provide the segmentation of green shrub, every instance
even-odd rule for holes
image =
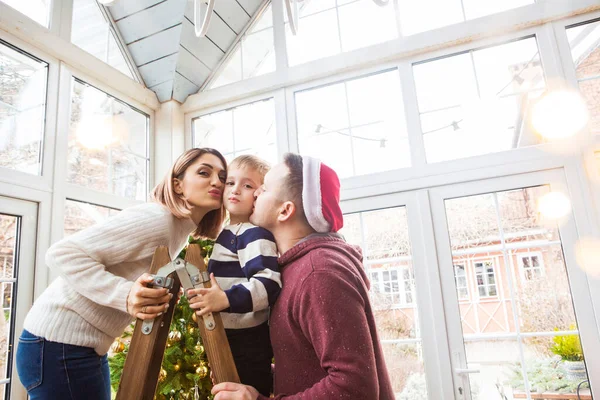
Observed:
[[[551,348],[551,351],[555,354],[561,357],[562,360],[567,361],[583,361],[583,354],[581,345],[579,335],[575,334],[573,335],[555,336],[553,339],[554,344]],[[569,326],[569,330],[574,330],[577,328],[573,325]],[[558,331],[558,328],[555,328],[555,331]]]

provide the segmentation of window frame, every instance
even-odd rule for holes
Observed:
[[[383,295],[387,298],[392,300],[390,309],[412,308],[416,307],[414,277],[413,273],[411,271],[411,264],[407,265],[373,268],[369,268],[367,273],[372,284],[375,283],[371,280],[375,273],[377,280],[376,284],[379,290],[373,292],[378,294]],[[390,279],[386,282],[383,276],[384,272],[389,272]],[[392,271],[397,273],[397,279],[393,280],[391,276]],[[393,283],[398,283],[398,291],[393,291]],[[410,290],[406,291],[405,282],[409,282],[410,286]],[[410,303],[406,301],[407,294],[411,296],[412,300]],[[408,272],[409,276],[408,281],[404,277],[404,272]],[[390,284],[390,291],[386,291],[386,284]],[[399,303],[394,301],[396,297],[400,299]],[[376,260],[369,260],[372,262],[376,262]]]
[[[455,282],[457,291],[457,295],[459,302],[470,302],[471,298],[471,292],[469,283],[468,260],[464,260],[459,263],[453,263]],[[462,267],[464,271],[464,276],[460,276],[465,278],[465,283],[464,287],[459,287],[458,281],[459,275],[457,275],[457,267]],[[466,289],[466,297],[461,297],[460,289]]]
[[[285,121],[285,109],[281,107],[282,103],[282,91],[274,91],[263,95],[254,96],[242,99],[231,103],[225,108],[219,105],[209,107],[197,112],[191,113],[185,115],[185,149],[191,149],[194,145],[194,120],[215,113],[228,110],[263,101],[272,99],[274,107],[275,135],[275,146],[277,150],[277,159],[281,161],[283,153],[287,151],[288,143],[288,138]]]
[[[494,258],[483,257],[482,259],[473,260],[473,275],[475,280],[476,292],[476,296],[478,300],[500,300],[500,291],[497,278],[498,274],[496,270],[496,263]],[[483,286],[478,283],[478,277],[479,273],[477,271],[478,265],[476,264],[481,264],[483,270],[482,277],[484,282]],[[492,268],[492,274],[494,279],[494,283],[489,283],[489,273],[486,269],[486,263],[490,264]],[[491,285],[495,286],[496,294],[494,295],[489,295]],[[484,296],[481,295],[479,290],[482,286],[485,290],[486,295]]]
[[[58,91],[59,77],[59,61],[44,54],[35,48],[5,32],[0,29],[0,40],[5,43],[11,48],[22,53],[27,57],[30,57],[48,64],[48,72],[46,86],[45,113],[45,117],[40,149],[41,167],[40,175],[35,175],[7,168],[0,168],[0,180],[9,183],[31,187],[41,190],[51,190],[54,174],[53,168],[54,160],[54,149],[56,141],[56,129],[58,102],[54,93]]]
[[[545,277],[545,266],[543,257],[543,253],[539,251],[516,253],[521,281],[525,283],[539,279]],[[531,266],[528,268],[531,272],[531,278],[527,278],[527,270],[524,264],[525,264],[523,260],[527,258],[533,263],[533,257],[537,257],[539,265],[538,267]],[[535,270],[539,270],[539,275],[535,277]]]
[[[72,86],[73,82],[78,80],[90,85],[148,116],[147,137],[147,152],[149,160],[147,174],[147,191],[156,184],[154,174],[156,161],[154,155],[155,119],[155,111],[123,93],[119,93],[114,89],[92,77],[70,66],[62,64],[60,72],[60,93],[64,94],[59,98],[58,123],[56,150],[57,154],[67,154],[67,148],[70,124],[70,113]],[[67,199],[120,210],[142,203],[143,201],[130,199],[108,193],[98,191],[69,183],[65,179],[54,182],[52,213],[54,222],[51,229],[51,243],[55,242],[63,237],[64,225],[65,203]],[[65,157],[56,157],[54,169],[55,173],[66,178],[67,174],[68,164]]]

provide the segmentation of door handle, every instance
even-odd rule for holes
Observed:
[[[455,371],[456,374],[467,374],[480,373],[480,366],[478,365],[473,365],[473,368],[456,368]]]

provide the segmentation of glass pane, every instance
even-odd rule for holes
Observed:
[[[301,27],[297,35],[293,35],[288,24],[286,24],[286,32],[288,56],[289,65],[292,66],[340,53],[341,50],[336,9],[322,12],[306,17],[300,19],[299,24]],[[319,1],[311,1],[310,4],[321,2]]]
[[[362,248],[365,259],[364,266],[371,281],[370,293],[379,335],[393,387],[400,399],[427,399],[427,392],[424,374],[424,364],[421,343],[408,343],[405,339],[421,339],[421,334],[419,329],[418,312],[415,300],[412,259],[411,254],[406,211],[404,207],[392,208],[346,215],[344,228],[340,231],[349,243],[358,245]],[[383,283],[383,291],[379,292],[377,285],[380,278]]]
[[[530,4],[534,4],[534,0],[447,0],[421,0],[419,1],[400,1],[398,4],[402,30],[403,35],[406,36],[430,30],[476,18],[497,13]]]
[[[481,373],[469,375],[473,399],[500,400],[526,398],[523,375],[527,369],[530,391],[548,399],[558,392],[565,393],[565,399],[574,397],[573,381],[566,378],[565,368],[570,368],[556,352],[567,352],[556,348],[556,341],[566,340],[571,347],[575,346],[577,324],[561,242],[556,226],[541,223],[535,207],[538,198],[550,190],[546,185],[446,200],[447,221],[452,245],[453,265],[464,262],[466,275],[474,277],[478,298],[459,302],[460,317],[468,365],[481,364]],[[582,374],[578,383],[586,379],[585,367],[581,365]],[[462,290],[457,280],[457,294],[460,298]],[[580,347],[575,358],[584,358]],[[565,389],[560,389],[559,380]]]
[[[398,37],[398,30],[396,20],[396,14],[391,3],[388,7],[380,7],[371,0],[361,0],[348,4],[339,6],[338,9],[342,51],[348,51],[372,45],[394,39]]]
[[[414,74],[427,159],[430,163],[490,153],[538,144],[540,140],[529,128],[526,116],[529,108],[545,87],[545,81],[535,38],[526,38],[518,41],[415,65]]]
[[[275,62],[275,57],[273,31],[272,27],[264,30],[253,33],[244,37],[242,41],[242,53],[243,79],[245,79],[275,71],[276,67]]]
[[[12,364],[14,343],[10,334],[14,329],[14,321],[13,317],[16,311],[16,305],[14,289],[18,278],[17,274],[18,270],[15,264],[15,255],[19,234],[19,217],[0,214],[0,241],[2,244],[2,251],[0,254],[0,298],[2,302],[2,315],[0,318],[0,379],[11,379],[8,369],[8,365]],[[5,386],[0,387],[0,396],[3,396]]]
[[[222,86],[245,79],[261,75],[272,72],[276,70],[276,66],[274,46],[273,19],[271,6],[269,5],[254,26],[245,33],[241,40],[225,65],[218,73],[216,79],[212,81],[209,87],[214,88]]]
[[[99,4],[94,0],[73,0],[73,11],[71,37],[71,42],[102,61],[114,67],[132,79],[135,79],[128,66],[122,53],[118,47],[115,39],[109,28],[109,24],[101,12]]]
[[[516,242],[520,242],[524,239],[529,241],[542,240],[546,241],[551,240],[559,240],[559,236],[558,229],[553,225],[549,226],[541,221],[537,208],[538,201],[541,197],[549,192],[548,186],[538,186],[503,192],[497,194],[501,220],[504,233],[504,238],[507,243]]]
[[[219,71],[218,78],[211,83],[210,87],[214,88],[226,85],[235,82],[242,80],[242,55],[239,44],[237,48],[233,53],[229,60],[227,62],[224,68]]]
[[[496,0],[462,0],[465,13],[466,19],[472,19],[487,15],[489,15],[531,4],[535,4],[535,0],[504,0],[500,1]]]
[[[320,158],[337,171],[341,178],[384,171],[410,166],[410,151],[408,143],[398,73],[396,70],[296,93],[296,99],[299,147],[301,153]],[[334,155],[330,152],[333,147],[339,150]]]
[[[46,96],[48,73],[48,64],[35,59],[0,42],[0,167],[8,168],[36,175],[41,174],[42,148],[45,125]]]
[[[590,119],[588,123],[589,128],[593,135],[600,135],[600,103],[597,99],[597,95],[600,88],[600,78],[597,79],[592,79],[579,82],[580,91],[584,99],[590,113]]]
[[[571,47],[572,57],[578,80],[581,93],[585,100],[590,113],[590,120],[589,125],[590,129],[593,134],[600,134],[600,104],[597,100],[597,94],[599,90],[600,80],[600,22],[593,22],[585,24],[571,27],[566,30],[569,43]]]
[[[600,21],[567,28],[566,32],[571,49],[572,57],[578,79],[594,77],[600,77]]]
[[[239,155],[246,154],[255,154],[273,165],[277,160],[275,113],[273,98],[252,103],[200,117],[193,120],[193,142],[195,147],[212,147],[217,149],[230,161]]]
[[[2,2],[6,4],[40,24],[46,27],[49,27],[50,15],[50,11],[52,7],[52,0],[0,0]]]
[[[66,200],[65,207],[64,238],[84,229],[99,223],[103,222],[110,217],[115,215],[120,211],[115,209],[114,209],[73,200]]]
[[[147,153],[148,128],[149,118],[144,114],[123,103],[101,91],[82,82],[74,79],[71,103],[71,119],[68,144],[68,182],[96,190],[138,200],[145,200],[147,193],[147,172],[149,160]]]
[[[402,1],[398,3],[402,30],[402,34],[405,36],[411,35],[464,21],[461,5],[461,0],[421,0],[417,1]]]

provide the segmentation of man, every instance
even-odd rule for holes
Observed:
[[[287,153],[284,162],[273,167],[265,176],[264,183],[255,193],[255,208],[250,218],[251,222],[272,232],[281,255],[279,259],[283,285],[280,295],[271,312],[270,327],[275,362],[274,391],[277,399],[321,399],[392,400],[394,396],[379,342],[372,310],[368,295],[368,281],[363,269],[361,249],[347,244],[337,232],[343,225],[343,218],[339,203],[340,189],[339,179],[333,170],[315,159]],[[222,383],[214,386],[215,400],[242,399],[267,399],[251,387],[234,383]]]

